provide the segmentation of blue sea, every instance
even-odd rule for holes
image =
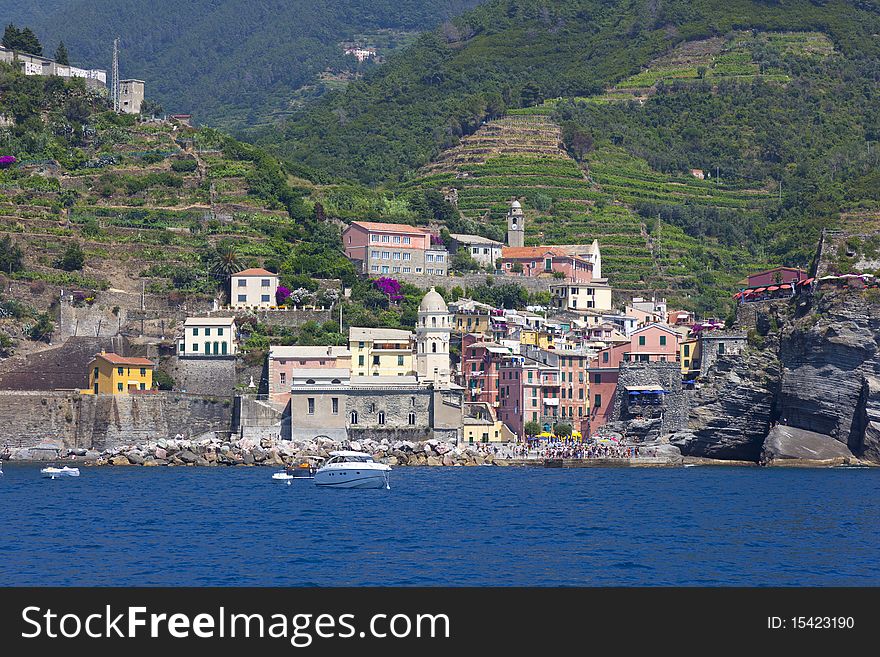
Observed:
[[[36,465],[6,464],[0,482],[0,585],[173,586],[478,586],[801,586],[880,585],[880,469],[777,469],[701,467],[667,469],[399,468],[392,471],[391,490],[328,490],[315,488],[312,481],[275,482],[270,468],[83,468],[80,479],[43,480]]]

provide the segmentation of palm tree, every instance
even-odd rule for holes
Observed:
[[[219,246],[213,259],[211,266],[211,274],[223,282],[227,282],[233,274],[241,270],[241,266],[236,245],[232,243],[226,243]]]
[[[212,259],[210,266],[210,272],[222,285],[231,302],[232,295],[230,283],[231,284],[231,276],[241,270],[241,266],[236,246],[234,243],[226,242],[219,245]]]

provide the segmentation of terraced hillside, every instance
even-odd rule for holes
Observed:
[[[210,132],[201,133],[166,123],[138,124],[98,127],[94,149],[83,150],[80,162],[23,160],[15,169],[0,173],[0,236],[8,234],[25,253],[25,269],[6,274],[11,278],[98,290],[112,288],[139,292],[143,274],[151,279],[146,283],[154,291],[170,290],[172,273],[201,265],[201,256],[225,237],[235,239],[240,257],[266,258],[276,252],[265,247],[268,232],[292,223],[285,210],[249,193],[248,177],[254,175],[255,163],[231,158],[204,140],[212,138]],[[86,266],[79,271],[62,271],[55,263],[71,242],[82,245]],[[189,291],[209,288],[193,283]],[[111,145],[105,150],[99,146],[103,138]]]
[[[828,57],[834,53],[834,47],[827,35],[819,32],[753,32],[735,31],[726,36],[683,42],[667,54],[654,60],[639,73],[628,77],[595,96],[580,97],[573,100],[594,103],[643,102],[657,90],[659,84],[708,82],[714,84],[739,80],[761,79],[766,82],[787,83],[791,78],[779,65],[779,58],[790,57],[809,62]],[[512,115],[551,115],[561,99],[553,98],[532,107],[511,110]]]
[[[487,123],[456,147],[447,151],[423,170],[423,175],[410,185],[436,187],[447,193],[455,191],[459,212],[472,224],[472,230],[503,239],[506,215],[511,199],[523,200],[527,218],[526,229],[528,244],[588,243],[598,237],[603,249],[603,264],[615,284],[628,290],[637,291],[647,288],[655,273],[654,263],[639,218],[622,206],[607,203],[607,196],[588,180],[579,166],[562,148],[560,128],[549,117],[506,117]]]
[[[673,208],[680,205],[699,206],[710,212],[727,210],[757,214],[775,198],[768,190],[742,190],[689,176],[662,174],[618,148],[606,144],[590,154],[583,169],[562,149],[560,128],[547,116],[511,116],[489,122],[421,171],[423,175],[409,183],[408,187],[433,187],[456,199],[458,208],[470,231],[503,240],[506,214],[511,199],[521,200],[527,217],[526,234],[527,244],[576,244],[599,240],[602,248],[604,269],[614,287],[625,294],[654,292],[685,300],[701,286],[694,272],[705,268],[708,261],[733,283],[741,271],[756,264],[743,250],[720,247],[711,240],[699,242],[668,222],[646,219],[634,210],[646,207]]]

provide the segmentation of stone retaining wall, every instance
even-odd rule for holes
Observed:
[[[129,444],[171,437],[180,434],[191,437],[210,432],[228,432],[231,426],[232,408],[231,399],[170,392],[132,395],[81,395],[75,392],[57,391],[4,391],[0,396],[0,414],[4,419],[7,429],[0,441],[0,447],[25,448],[46,444],[69,448],[106,449],[119,444]]]

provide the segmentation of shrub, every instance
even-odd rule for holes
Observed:
[[[78,243],[72,242],[67,247],[59,259],[56,264],[56,268],[69,272],[82,269],[85,261],[85,255]]]
[[[183,159],[176,159],[172,160],[171,165],[172,170],[179,173],[194,172],[197,168],[197,161],[193,158],[187,158]]]
[[[154,374],[153,379],[155,384],[159,390],[173,390],[175,385],[174,379],[166,372],[162,370],[157,370]]]

